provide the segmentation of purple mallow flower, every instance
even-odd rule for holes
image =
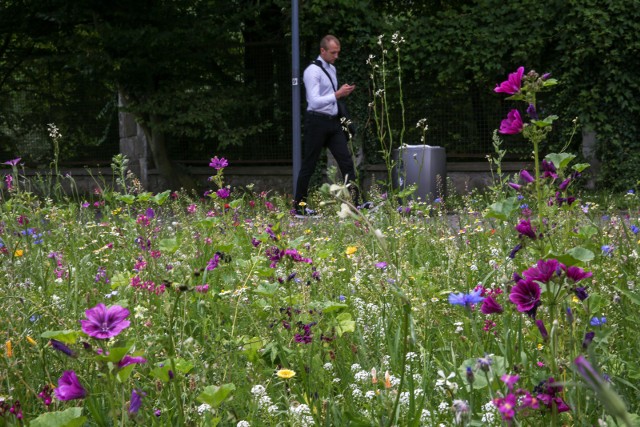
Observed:
[[[3,164],[11,166],[15,166],[20,162],[21,158],[20,159],[19,157],[5,162],[3,162]]]
[[[541,290],[539,285],[532,280],[521,280],[512,288],[509,299],[513,304],[515,304],[518,311],[530,314],[535,318],[535,312],[540,303]]]
[[[551,259],[547,260],[539,260],[536,266],[528,269],[522,272],[522,276],[527,279],[531,281],[538,281],[544,283],[549,282],[555,274],[558,274],[561,269],[561,264],[555,259]]]
[[[450,304],[455,305],[461,305],[469,308],[473,304],[481,303],[485,298],[479,295],[482,293],[482,289],[477,289],[468,294],[460,293],[457,294],[451,293],[448,298]]]
[[[547,330],[542,320],[536,320],[535,323],[540,332],[541,335],[544,341],[548,341],[549,337],[548,331]]]
[[[133,389],[131,394],[130,403],[128,411],[131,414],[137,414],[142,404],[142,397],[146,396],[146,393],[142,391],[137,389]]]
[[[538,115],[534,104],[529,104],[529,105],[526,111],[527,111],[527,113],[531,119],[536,120],[538,119]]]
[[[517,109],[513,109],[508,113],[507,118],[501,121],[499,132],[503,134],[516,134],[520,133],[523,129],[524,125],[519,112]]]
[[[516,231],[518,231],[521,235],[526,236],[534,240],[537,238],[536,232],[535,231],[532,225],[530,220],[522,219],[519,224],[515,226]]]
[[[493,90],[497,93],[504,93],[512,95],[517,93],[520,91],[521,87],[522,78],[524,74],[524,67],[520,66],[517,71],[509,74],[507,80],[496,86],[497,87]]]
[[[582,346],[583,349],[586,350],[592,342],[595,337],[595,332],[591,331],[586,333],[583,339]]]
[[[77,357],[76,353],[63,343],[57,340],[51,338],[50,343],[51,347],[65,354],[70,357],[74,358]]]
[[[224,199],[228,198],[230,195],[230,190],[227,188],[222,188],[218,190],[217,189],[216,194],[219,198]]]
[[[520,178],[527,183],[531,183],[535,181],[535,178],[526,170],[521,170],[520,173]]]
[[[590,272],[585,272],[582,268],[574,266],[571,266],[566,269],[566,273],[567,277],[575,282],[577,282],[583,279],[587,278],[592,277],[592,273]]]
[[[383,261],[375,264],[375,267],[383,270],[387,267],[387,263]]]
[[[144,358],[140,356],[135,356],[125,355],[118,363],[118,368],[123,368],[129,365],[136,364],[143,364],[147,362],[148,361]]]
[[[555,179],[559,177],[558,176],[556,172],[556,168],[553,162],[547,161],[546,159],[542,161],[541,165],[541,169],[543,173],[542,176],[544,178],[551,178]]]
[[[487,314],[502,313],[504,310],[502,306],[491,296],[487,296],[482,302],[481,311],[483,314]]]
[[[227,159],[223,158],[219,158],[216,156],[213,158],[211,158],[209,166],[217,170],[223,169],[224,168],[228,166],[228,162]]]
[[[61,377],[58,381],[58,387],[53,390],[57,399],[61,401],[66,401],[84,398],[86,395],[86,391],[79,381],[78,377],[74,371],[64,371]]]
[[[131,324],[126,318],[129,314],[129,310],[117,305],[107,307],[101,303],[96,306],[85,311],[87,319],[80,321],[83,332],[92,337],[98,339],[107,339],[118,335],[123,330]]]

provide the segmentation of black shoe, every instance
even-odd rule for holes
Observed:
[[[368,209],[366,210],[372,209],[374,208],[374,204],[372,202],[368,201],[366,203],[365,201],[362,205],[358,206],[358,209]]]

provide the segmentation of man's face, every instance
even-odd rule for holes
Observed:
[[[320,51],[320,55],[325,62],[332,64],[334,64],[335,60],[338,59],[339,54],[340,50],[340,45],[333,41],[330,41],[328,44],[327,49],[321,48]]]

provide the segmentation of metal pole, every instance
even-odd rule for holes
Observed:
[[[292,16],[291,20],[292,48],[292,141],[293,145],[292,149],[293,165],[293,191],[295,195],[297,184],[297,180],[301,165],[301,128],[300,119],[301,115],[300,108],[300,72],[299,53],[298,0],[292,0]]]

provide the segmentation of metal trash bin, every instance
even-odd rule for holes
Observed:
[[[446,151],[444,147],[424,145],[404,145],[398,149],[394,150],[393,157],[396,165],[393,171],[393,184],[395,188],[403,189],[410,185],[417,185],[417,190],[413,193],[412,198],[420,197],[424,201],[430,203],[437,197],[446,196]]]

